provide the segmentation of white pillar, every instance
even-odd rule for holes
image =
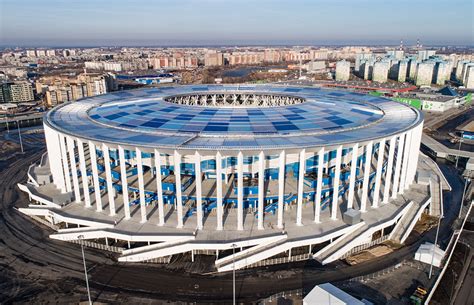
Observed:
[[[367,201],[368,197],[369,187],[369,180],[371,168],[371,162],[373,143],[371,140],[366,146],[365,161],[364,172],[363,185],[361,202],[361,206],[360,211],[362,212],[366,212]]]
[[[220,153],[221,152],[217,152],[215,157],[216,163],[216,193],[217,199],[216,197],[217,211],[217,225],[216,229],[219,230],[223,230],[223,208],[222,187],[222,157]]]
[[[174,171],[176,183],[175,186],[176,190],[175,195],[176,195],[177,215],[178,219],[178,223],[177,227],[182,229],[183,225],[183,212],[182,195],[181,172],[180,174],[181,164],[181,156],[175,149],[174,154]]]
[[[67,143],[67,148],[69,156],[69,160],[72,174],[73,185],[73,189],[76,203],[81,201],[81,199],[78,178],[77,169],[76,158],[75,160],[74,140],[70,137],[66,137]]]
[[[358,164],[357,166],[358,152],[359,144],[357,143],[353,145],[352,150],[351,168],[350,175],[348,199],[347,205],[347,209],[352,209],[354,205],[355,183],[357,179],[357,172]]]
[[[374,189],[372,206],[377,209],[378,205],[380,196],[380,187],[382,174],[384,157],[385,151],[385,144],[386,140],[382,139],[379,144],[377,163],[376,173],[375,180],[375,184]]]
[[[238,205],[237,210],[237,229],[239,230],[243,230],[243,177],[243,156],[242,151],[238,153],[237,163],[238,181],[237,186],[238,190],[237,191]]]
[[[109,204],[110,216],[114,216],[116,214],[115,207],[115,202],[113,184],[111,173],[110,159],[109,154],[109,149],[106,144],[103,144],[103,151],[104,161],[106,176],[107,189],[108,197]]]
[[[100,186],[98,175],[97,159],[96,148],[95,144],[93,142],[89,141],[89,148],[90,156],[92,171],[94,187],[94,191],[96,204],[96,209],[98,212],[102,211],[102,204]]]
[[[61,135],[59,135],[60,144],[62,160],[62,164],[65,178],[66,191],[71,193],[72,189],[71,180],[71,175],[69,169],[69,162],[68,162],[66,146],[65,141],[65,137]]]
[[[412,131],[408,131],[405,140],[405,145],[402,163],[401,175],[400,179],[399,190],[399,194],[403,194],[404,192],[406,179],[406,175],[407,173],[410,155],[411,147]]]
[[[202,198],[202,186],[201,165],[201,157],[198,151],[196,151],[195,154],[195,178],[196,194],[196,198],[197,220],[197,227],[200,231],[203,227],[203,219]]]
[[[302,212],[303,192],[304,184],[305,164],[306,160],[305,155],[305,149],[304,149],[300,151],[299,156],[299,169],[298,186],[297,207],[297,215],[296,224],[298,225],[302,225]]]
[[[321,222],[320,221],[321,200],[322,192],[323,178],[324,160],[325,150],[323,146],[319,151],[318,154],[318,159],[317,180],[317,186],[315,202],[315,216],[314,221],[317,223]]]
[[[155,160],[156,180],[157,190],[158,212],[158,219],[159,217],[158,225],[163,226],[165,222],[164,217],[164,207],[163,194],[162,185],[161,164],[161,156],[159,151],[155,149],[154,152]]]
[[[45,124],[44,125],[45,138],[47,147],[49,163],[54,184],[60,189],[62,193],[67,193],[66,189],[64,173],[62,166],[61,155],[61,150],[59,134],[53,130]]]
[[[125,161],[125,157],[124,150],[122,146],[118,146],[119,158],[120,170],[122,189],[122,193],[123,203],[124,207],[125,219],[130,219],[130,214],[129,197],[128,186],[127,171]]]
[[[283,214],[284,200],[285,178],[285,168],[286,164],[285,157],[285,152],[286,151],[282,150],[279,157],[279,166],[278,183],[279,187],[278,192],[278,225],[277,223],[278,228],[282,229],[283,227]]]
[[[397,148],[396,159],[395,170],[392,189],[392,198],[394,199],[397,197],[400,178],[400,174],[402,161],[403,157],[403,150],[404,146],[405,134],[400,134]]]
[[[259,170],[258,185],[258,229],[263,231],[264,227],[264,205],[265,199],[264,189],[264,184],[265,178],[264,180],[265,172],[265,155],[263,151],[261,151],[259,155],[258,172]]]
[[[339,187],[340,183],[341,167],[342,150],[342,146],[339,146],[336,151],[336,160],[335,173],[333,187],[333,195],[331,209],[331,217],[332,221],[337,219],[337,214],[339,198]]]
[[[387,164],[387,168],[385,176],[384,190],[383,197],[383,203],[388,203],[390,192],[390,186],[392,178],[393,165],[395,148],[396,142],[396,136],[393,136],[390,140],[390,144]]]
[[[90,195],[89,190],[89,180],[87,175],[87,171],[86,167],[84,149],[84,144],[81,139],[77,139],[77,143],[79,156],[80,168],[82,180],[82,184],[83,192],[84,197],[85,207],[90,207],[91,205]]]
[[[410,147],[410,161],[407,173],[407,176],[405,185],[405,189],[408,189],[413,182],[415,178],[416,173],[418,164],[418,160],[420,151],[420,144],[422,135],[423,123],[422,123],[416,127],[413,131],[412,139]]]
[[[137,146],[136,149],[136,163],[138,180],[139,188],[139,199],[140,205],[141,219],[141,223],[145,223],[147,220],[147,215],[145,201],[144,182],[143,171],[142,156],[141,151]]]

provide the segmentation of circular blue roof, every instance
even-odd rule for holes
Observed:
[[[422,120],[420,113],[408,106],[387,99],[352,92],[334,91],[310,87],[293,87],[269,85],[200,85],[167,87],[117,92],[85,99],[57,107],[47,114],[47,124],[68,134],[95,141],[135,146],[189,149],[239,149],[246,150],[284,148],[296,148],[358,142],[385,137],[411,128]],[[273,95],[281,97],[276,103],[265,103]],[[245,103],[252,95],[262,103]],[[177,101],[176,97],[194,97],[194,103],[190,103],[190,98]],[[221,97],[220,102],[216,102],[216,95]],[[230,102],[226,101],[222,96],[228,96]],[[237,99],[246,101],[236,104]]]

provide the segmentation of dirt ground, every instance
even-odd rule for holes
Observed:
[[[414,231],[420,234],[427,231],[436,226],[438,221],[438,217],[431,216],[426,214],[422,214],[421,219],[415,224]]]
[[[355,254],[348,257],[344,260],[350,265],[355,265],[372,259],[378,257],[388,254],[392,252],[400,247],[400,245],[391,241],[388,241],[372,247],[368,249]]]

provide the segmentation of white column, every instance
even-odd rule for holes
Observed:
[[[298,186],[297,207],[297,215],[296,224],[298,225],[302,225],[302,212],[303,192],[304,184],[305,164],[306,160],[305,155],[305,149],[304,149],[300,151],[299,156],[299,169]]]
[[[366,212],[366,208],[368,196],[369,188],[369,180],[371,168],[371,162],[373,143],[371,140],[366,146],[365,161],[364,172],[363,185],[361,201],[361,206],[360,211],[362,212]]]
[[[196,197],[197,219],[197,227],[200,231],[203,227],[203,219],[202,198],[202,186],[201,165],[201,157],[198,151],[196,151],[195,154],[195,175]]]
[[[285,168],[286,164],[285,157],[285,152],[286,151],[282,150],[279,157],[279,166],[278,183],[279,187],[278,192],[278,225],[277,223],[278,228],[282,229],[283,227],[283,214],[284,200],[285,178]]]
[[[408,169],[406,182],[405,187],[405,189],[408,189],[413,182],[416,174],[418,164],[418,160],[420,151],[420,144],[422,135],[423,123],[422,123],[416,127],[413,132],[413,136],[410,147],[410,163]]]
[[[113,184],[111,172],[110,160],[109,153],[109,149],[107,145],[103,143],[102,147],[103,149],[104,163],[106,175],[107,191],[109,204],[110,216],[114,216],[116,214],[115,207],[115,200],[114,195],[115,191],[113,188]]]
[[[243,177],[243,156],[242,152],[238,152],[237,165],[238,178],[237,189],[238,187],[237,194],[238,201],[237,220],[237,229],[239,230],[243,230]]]
[[[387,168],[385,176],[384,190],[383,197],[383,203],[388,203],[390,192],[390,186],[392,178],[393,165],[395,148],[396,142],[396,136],[393,136],[390,140],[390,144],[387,164]]]
[[[216,163],[216,194],[217,216],[217,225],[216,229],[219,230],[223,230],[223,208],[222,187],[222,157],[220,153],[221,152],[217,152],[215,157]]]
[[[147,220],[147,216],[145,199],[144,184],[143,170],[142,157],[141,151],[137,146],[136,149],[136,163],[138,180],[139,188],[139,199],[140,205],[141,219],[141,223],[145,223]]]
[[[261,151],[259,155],[258,172],[259,170],[258,185],[258,229],[263,231],[264,227],[264,202],[265,198],[264,189],[265,164],[265,155],[263,151]]]
[[[122,189],[122,195],[124,207],[125,219],[130,219],[130,214],[129,197],[128,186],[127,171],[125,161],[125,157],[124,150],[122,146],[118,146],[119,158],[120,170]]]
[[[405,145],[402,163],[401,175],[400,179],[399,190],[399,194],[403,194],[405,188],[406,176],[408,168],[411,147],[412,131],[408,131],[405,140]]]
[[[181,156],[175,149],[174,154],[174,171],[176,183],[175,186],[176,190],[175,195],[176,195],[177,215],[178,219],[178,223],[177,227],[182,229],[183,225],[183,212],[182,195],[181,172],[180,174],[181,164]]]
[[[384,139],[383,138],[379,144],[377,163],[374,191],[373,197],[373,201],[372,205],[374,208],[378,207],[379,200],[380,196],[380,187],[382,174],[384,157],[385,151],[385,144],[386,140]]]
[[[82,184],[83,192],[84,197],[85,207],[90,207],[91,205],[90,195],[89,190],[89,180],[87,175],[87,171],[86,167],[84,149],[84,144],[81,139],[77,139],[77,143],[79,156],[80,168],[82,180]]]
[[[161,156],[159,151],[155,149],[154,152],[155,160],[156,180],[157,190],[158,212],[158,219],[159,217],[158,225],[163,226],[165,222],[164,217],[164,207],[163,194],[162,185],[161,164]]]
[[[342,145],[337,148],[336,155],[336,159],[335,174],[333,186],[333,194],[331,210],[331,217],[332,221],[337,219],[337,214],[339,198],[339,187],[340,183],[341,167],[342,149]]]
[[[47,147],[49,163],[54,184],[60,189],[62,193],[66,193],[66,188],[64,174],[62,166],[60,141],[59,134],[53,130],[45,124],[44,125],[45,138]]]
[[[96,204],[96,208],[98,212],[102,211],[102,204],[100,186],[98,175],[97,159],[96,148],[95,144],[93,142],[89,141],[89,148],[90,156],[92,171],[94,187],[94,191]]]
[[[76,203],[81,201],[81,199],[78,178],[77,170],[77,166],[75,156],[74,145],[74,141],[71,137],[66,137],[67,143],[68,152],[69,156],[69,160],[72,174],[73,185],[73,189]]]
[[[399,135],[399,139],[397,149],[396,160],[394,177],[392,191],[392,198],[395,199],[398,193],[398,188],[400,179],[400,175],[401,167],[403,156],[403,150],[404,146],[405,134]]]
[[[324,166],[324,160],[325,150],[323,146],[319,151],[318,154],[318,159],[317,180],[317,186],[315,202],[315,216],[314,220],[317,224],[321,221],[320,220],[321,200],[322,192],[323,172]]]
[[[357,166],[358,152],[359,144],[357,143],[353,145],[352,150],[351,169],[350,173],[349,190],[348,196],[347,209],[352,209],[354,204],[355,184],[355,182],[357,178],[357,170],[358,164]]]
[[[60,144],[62,160],[62,164],[65,178],[66,191],[71,193],[72,189],[71,180],[71,175],[69,169],[69,162],[68,162],[66,146],[65,141],[65,137],[61,135],[59,135]]]

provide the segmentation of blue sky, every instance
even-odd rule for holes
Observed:
[[[443,44],[474,45],[473,0],[467,0],[311,0],[168,0],[164,1],[98,0],[0,0],[0,45],[49,46],[114,45],[209,44],[398,44],[402,38],[408,43],[414,43],[418,37],[425,44]]]

